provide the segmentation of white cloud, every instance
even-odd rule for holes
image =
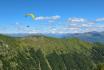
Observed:
[[[82,31],[84,32],[88,32],[95,31],[104,31],[104,29],[99,27],[87,27],[89,28],[84,28],[86,29]]]
[[[79,18],[75,17],[77,18],[69,18],[68,21],[70,26],[81,27],[88,27],[96,24],[96,21],[90,20],[85,19],[87,18]]]
[[[96,21],[88,21],[90,22],[86,22],[89,24],[96,24]]]
[[[88,27],[90,25],[88,24],[82,24],[79,26],[84,27]]]
[[[87,28],[93,26],[92,24],[86,23],[82,23],[78,24],[71,24],[67,27],[72,28]]]
[[[68,22],[73,23],[78,23],[85,22],[87,20],[83,18],[78,18],[74,17],[76,18],[68,18]]]
[[[75,33],[79,31],[80,29],[81,28],[69,27],[64,27],[60,28],[54,28],[49,30],[49,33],[54,33],[52,34],[59,33],[59,34],[66,33]]]
[[[54,20],[50,20],[47,22],[51,23],[56,22]]]
[[[99,22],[102,21],[100,22],[104,21],[104,18],[98,18],[95,20]]]
[[[41,17],[36,17],[35,20],[43,20],[47,19],[47,17],[39,16]]]
[[[76,27],[67,27],[63,29],[67,30],[78,30],[80,28]]]
[[[82,32],[80,30],[82,29],[77,27],[70,27],[72,26],[64,28],[64,32],[67,33],[75,33]]]
[[[61,16],[55,15],[57,16],[52,16],[51,19],[53,20],[57,20],[61,18]]]
[[[85,31],[86,33],[86,30],[82,30],[85,29],[89,29],[89,30],[93,27],[94,27],[95,24],[96,26],[96,21],[90,20],[85,19],[87,18],[79,18],[75,17],[77,18],[70,18],[68,19],[69,23],[70,23],[68,28],[69,28],[70,31],[72,29],[75,33],[75,31],[78,32],[82,32],[80,31],[84,32]]]
[[[94,31],[99,31],[104,30],[104,24],[100,24],[96,21],[104,21],[104,18],[101,19],[101,18],[94,20],[88,20],[85,18],[69,18],[68,20],[69,24],[66,24],[65,22],[65,26],[61,26],[64,24],[60,25],[56,25],[58,26],[54,28],[55,27],[51,28],[47,27],[48,30],[39,30],[41,31],[37,30],[34,30],[22,27],[20,27],[22,26],[18,23],[15,24],[19,26],[16,27],[21,31],[21,30],[25,32],[34,33],[80,33]],[[35,21],[36,20],[46,20],[50,23],[52,23],[61,18],[60,16],[49,16],[51,17],[45,16],[47,17],[39,16],[41,17],[36,17]]]
[[[16,21],[16,25],[19,25],[18,21],[17,23]]]
[[[44,16],[36,17],[35,20],[57,20],[61,18],[62,17],[57,15],[55,16]]]

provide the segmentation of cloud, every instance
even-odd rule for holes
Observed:
[[[81,24],[80,27],[89,27],[91,25],[87,24]]]
[[[69,24],[68,28],[69,27],[78,28],[87,28],[95,25],[96,24],[91,22],[88,22],[84,23],[77,23],[71,24],[73,23]]]
[[[94,27],[95,24],[96,26],[96,21],[94,20],[89,20],[85,18],[81,18],[75,17],[77,18],[68,18],[69,24],[68,28],[66,29],[73,30],[75,32],[86,32],[87,28],[88,30],[92,29],[90,30],[95,29],[99,27]]]
[[[73,18],[68,18],[68,22],[73,23],[78,23],[85,22],[87,20],[83,18],[79,18],[75,17]]]
[[[49,16],[51,17],[47,16],[44,16],[36,17],[35,20],[58,20],[62,17],[57,15],[55,16]]]
[[[95,20],[89,20],[85,18],[80,18],[74,17],[76,18],[68,18],[68,22],[69,22],[68,26],[65,28],[63,29],[65,30],[70,33],[70,32],[75,33],[80,33],[94,31],[99,31],[103,30],[104,32],[104,25],[102,25],[95,21],[104,21],[104,18],[100,18]]]
[[[69,24],[69,25],[76,26],[86,26],[95,25],[96,23],[95,19],[93,22],[93,20],[89,20],[85,18],[80,18],[76,17],[74,18],[68,18],[67,20]]]
[[[104,24],[100,24],[100,20],[101,21],[104,21],[104,18],[98,18],[95,20],[89,20],[85,18],[79,18],[77,17],[73,18],[67,18],[68,23],[63,23],[65,22],[63,21],[62,25],[60,24],[58,24],[54,26],[54,24],[51,25],[51,27],[44,26],[48,29],[46,30],[42,29],[44,30],[34,30],[27,28],[26,29],[23,25],[22,27],[18,22],[16,24],[18,29],[21,31],[21,30],[25,32],[34,33],[55,33],[53,34],[58,33],[80,33],[94,31],[99,31],[104,30]],[[36,17],[35,21],[36,20],[46,20],[50,23],[56,22],[56,20],[58,20],[62,17],[55,15],[57,16],[52,16],[48,17],[50,16],[43,17],[45,16]],[[66,22],[66,20],[64,21]],[[98,20],[99,22],[97,22]],[[50,26],[49,24],[48,26]]]
[[[101,22],[104,21],[104,18],[97,18],[96,20],[97,22]]]
[[[96,24],[96,21],[89,21],[86,23],[91,24],[93,24],[91,25]]]
[[[57,16],[52,16],[51,19],[53,20],[57,20],[61,18],[61,16],[55,15]]]
[[[47,22],[51,23],[56,22],[54,20],[50,20]]]
[[[63,29],[67,30],[78,30],[80,28],[76,27],[67,27]]]
[[[16,21],[16,25],[19,25],[18,21],[17,23]]]
[[[82,29],[78,27],[73,27],[69,26],[71,27],[65,27],[64,30],[65,33],[75,33],[82,32],[80,30]]]
[[[81,28],[69,27],[64,27],[60,28],[53,28],[48,31],[48,33],[56,34],[56,33],[60,34],[67,33],[77,33],[80,29]]]

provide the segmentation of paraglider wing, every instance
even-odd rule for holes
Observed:
[[[25,15],[27,18],[28,16],[32,17],[33,20],[35,20],[36,16],[34,14],[30,13]]]
[[[25,26],[29,28],[30,26],[29,25]]]

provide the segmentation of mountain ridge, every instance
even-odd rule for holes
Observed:
[[[22,34],[8,34],[8,36],[15,37],[22,37],[35,36],[43,36],[57,38],[75,38],[73,37],[78,38],[84,41],[93,42],[99,42],[104,43],[104,31],[100,32],[94,31],[90,32],[80,33],[72,33],[74,34],[67,33],[63,34],[65,33],[61,34],[56,34],[58,33],[54,34],[50,33],[44,34],[39,33],[35,34],[30,34],[26,33]],[[6,33],[5,35],[7,35]]]

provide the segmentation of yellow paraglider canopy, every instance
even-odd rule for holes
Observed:
[[[32,13],[25,14],[26,17],[30,16],[31,18],[32,16],[32,20],[35,20],[36,16]]]

